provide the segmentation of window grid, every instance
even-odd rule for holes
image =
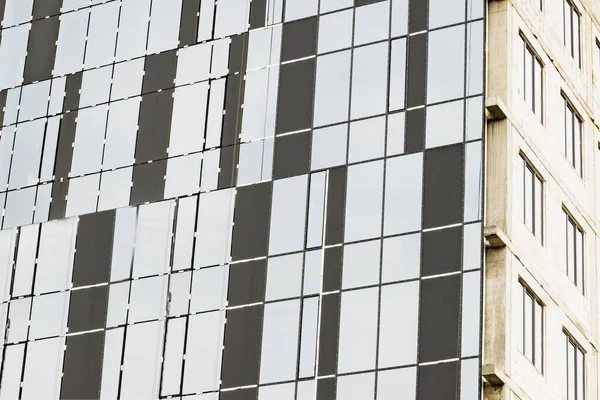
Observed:
[[[564,44],[568,52],[576,62],[578,67],[581,67],[580,52],[580,14],[570,0],[564,0],[563,7],[563,24]]]
[[[583,351],[581,348],[569,334],[565,330],[566,346],[566,353],[565,376],[566,381],[565,388],[565,398],[568,400],[585,400],[585,356]]]
[[[533,235],[537,237],[540,243],[543,244],[543,181],[539,175],[522,154],[521,156],[523,175],[523,201],[522,218],[527,228],[531,231]]]
[[[584,235],[583,231],[571,216],[565,210],[566,220],[565,254],[566,274],[579,290],[584,294],[584,254],[583,245]]]
[[[564,154],[567,159],[573,168],[575,169],[579,176],[582,176],[582,151],[581,147],[582,139],[582,121],[572,106],[566,98],[564,98],[564,116],[565,126],[564,124],[565,139]]]
[[[523,36],[521,36],[523,43],[523,57],[524,61],[523,70],[523,98],[541,123],[543,123],[543,66],[541,61],[534,51]]]
[[[543,373],[543,305],[539,299],[527,288],[523,282],[520,282],[522,290],[522,330],[520,338],[520,351],[535,367],[541,373]]]

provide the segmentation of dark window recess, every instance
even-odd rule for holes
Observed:
[[[80,92],[82,80],[82,72],[77,72],[66,77],[65,90],[65,95],[63,105],[63,113],[73,110],[79,109],[79,102]]]
[[[176,50],[173,50],[164,52],[147,56],[146,56],[145,60],[143,81],[142,90],[142,94],[144,94],[156,91],[160,89],[170,88],[174,86],[174,82],[177,65],[177,54]]]
[[[66,196],[68,192],[68,188],[69,180],[65,179],[64,181],[56,181],[52,183],[51,203],[50,204],[49,216],[48,219],[53,220],[64,218],[66,213]]]
[[[458,361],[421,366],[418,369],[418,380],[417,384],[418,388],[417,400],[428,400],[437,399],[444,400],[457,399],[458,387]]]
[[[162,160],[154,162],[136,165],[133,168],[133,182],[130,199],[130,205],[137,205],[153,201],[163,200],[164,194],[166,167],[166,160]]]
[[[418,32],[423,31],[428,29],[429,1],[417,0],[409,0],[409,34]]]
[[[106,320],[108,303],[108,285],[103,285],[85,289],[71,291],[71,295],[68,322],[69,333],[79,332],[104,328],[106,324]]]
[[[234,187],[237,180],[237,167],[239,159],[239,145],[237,144],[232,146],[222,147],[220,151],[220,167],[218,181],[218,189]]]
[[[294,134],[276,137],[275,141],[274,162],[274,169],[273,171],[274,179],[280,179],[309,173],[310,169],[310,158],[312,133],[309,131]]]
[[[263,302],[265,297],[266,277],[266,259],[261,260],[257,260],[244,263],[232,264],[229,271],[228,294],[227,298],[228,302],[228,306],[235,306]]]
[[[328,400],[336,398],[336,383],[337,379],[334,377],[323,379],[317,380],[317,400]]]
[[[105,332],[102,331],[67,337],[62,381],[60,399],[98,399],[100,395],[100,388],[102,372]]]
[[[420,281],[421,283],[420,317],[419,324],[420,328],[419,335],[419,362],[429,362],[459,357],[458,348],[460,325],[460,306],[461,278],[459,274]],[[432,399],[439,397],[428,397]],[[440,336],[440,332],[445,333]]]
[[[319,347],[319,364],[318,375],[323,376],[335,374],[337,369],[339,338],[340,299],[341,301],[340,293],[335,293],[322,296],[322,305],[320,322],[321,326],[321,331],[318,345]]]
[[[444,274],[461,270],[462,246],[462,226],[444,229],[440,230],[424,232],[422,236],[422,276]]]
[[[342,245],[337,247],[329,248],[325,248],[323,279],[323,286],[322,290],[325,292],[342,289],[341,288],[343,254],[343,249]]]
[[[280,71],[278,95],[278,103],[276,119],[276,134],[311,128],[312,124],[313,104],[315,77],[315,58],[310,59],[288,64],[281,65]]]
[[[282,41],[281,60],[282,62],[311,56],[316,54],[317,40],[317,29],[318,21],[317,17],[313,17],[291,22],[284,23],[282,34]]]
[[[327,216],[325,238],[325,244],[328,245],[343,243],[345,211],[345,203],[347,180],[347,167],[341,167],[330,169],[326,205]]]
[[[244,88],[245,86],[241,74],[227,76],[226,80],[225,101],[225,113],[223,121],[221,145],[223,146],[230,146],[240,141],[238,139],[241,128],[241,114],[240,109],[244,99]]]
[[[24,77],[23,84],[28,84],[37,81],[47,80],[51,78],[55,59],[56,47],[56,42],[58,38],[59,24],[59,16],[53,16],[53,17],[41,19],[32,22],[30,31],[24,70]],[[37,0],[36,4],[41,2],[43,0]]]
[[[254,0],[251,2],[250,15],[250,29],[254,29],[264,27],[266,24],[266,14],[267,0]]]
[[[248,53],[248,46],[249,34],[247,32],[231,37],[231,43],[229,49],[229,59],[228,64],[229,74],[234,74],[242,72],[245,72]]]
[[[62,7],[63,0],[35,0],[33,6],[33,13],[32,11],[33,20],[41,19],[50,16],[56,15],[60,13],[61,5]]]
[[[421,106],[426,103],[427,60],[427,55],[428,35],[424,33],[412,36],[409,36],[407,49],[408,59],[407,82],[406,81],[407,91],[407,108]]]
[[[464,146],[460,144],[442,148],[427,150],[424,157],[424,184],[423,207],[423,229],[431,228],[449,225],[462,222],[463,216],[463,196],[464,158]]]
[[[135,154],[135,159],[136,163],[141,163],[149,161],[162,159],[167,157],[167,150],[170,138],[170,132],[173,102],[173,89],[143,95],[140,106],[139,127],[137,135]]]
[[[260,305],[250,307],[228,310],[226,313],[226,320],[224,346],[221,377],[222,381],[222,388],[228,388],[258,384],[259,362],[261,350],[261,341],[264,305]]]
[[[182,47],[188,45],[192,45],[197,42],[198,28],[198,13],[200,4],[198,0],[183,0],[181,14],[181,18],[179,32],[179,46]]]
[[[421,152],[424,148],[425,127],[426,121],[426,109],[424,108],[413,109],[406,112],[405,141],[405,152],[410,153]]]
[[[256,258],[267,254],[267,250],[269,230],[269,220],[271,204],[272,190],[272,181],[259,184],[253,185],[238,188],[236,197],[232,246],[232,258],[234,261],[239,260]]]

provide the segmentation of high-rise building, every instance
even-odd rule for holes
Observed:
[[[592,5],[548,0],[540,12],[530,0],[499,1],[461,0],[0,0],[0,209],[0,329],[4,334],[1,356],[0,399],[353,400],[478,400],[484,394],[490,398],[559,399],[552,389],[564,379],[570,385],[568,400],[583,400],[583,378],[588,400],[595,399],[597,318],[595,247],[594,138],[592,72],[592,38],[600,26],[591,16]],[[484,191],[485,107],[489,113],[487,187]],[[556,33],[564,11],[565,41]],[[490,69],[485,75],[486,25]],[[484,270],[484,229],[489,263]],[[487,196],[487,220],[484,224],[484,192]],[[521,307],[524,323],[515,328]],[[567,259],[567,274],[557,267]]]

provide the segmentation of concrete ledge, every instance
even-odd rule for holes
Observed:
[[[504,231],[497,226],[493,225],[493,226],[484,227],[484,236],[486,240],[486,247],[497,248],[505,247],[510,245],[510,241],[508,237]]]
[[[506,105],[500,98],[496,97],[490,97],[486,99],[485,104],[486,110],[489,115],[488,119],[495,120],[501,120],[506,119],[509,113]]]
[[[506,375],[493,364],[487,364],[482,366],[482,375],[485,380],[489,383],[493,385],[503,385],[507,383],[508,379]]]

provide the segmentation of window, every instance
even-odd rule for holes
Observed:
[[[543,372],[543,305],[537,297],[520,281],[522,291],[521,295],[522,301],[521,307],[522,313],[522,331],[519,340],[519,351],[535,366],[538,371]]]
[[[600,41],[596,40],[595,44],[594,53],[594,74],[593,81],[596,87],[596,93],[599,97],[600,95]]]
[[[583,231],[571,216],[565,211],[566,219],[566,242],[565,240],[566,249],[565,253],[566,271],[567,275],[576,286],[583,292],[584,265],[583,248]]]
[[[525,39],[522,36],[523,44],[523,53],[524,57],[523,74],[523,93],[524,99],[536,116],[541,123],[542,121],[543,115],[543,90],[542,86],[543,78],[543,67],[541,62]]]
[[[580,176],[582,175],[582,156],[581,152],[582,128],[582,121],[568,100],[564,99],[565,106],[564,107],[564,120],[565,124],[564,128],[565,134],[565,141],[564,154],[567,159]]]
[[[543,181],[527,160],[521,155],[523,175],[523,199],[522,218],[527,228],[539,239],[540,243],[543,243]]]
[[[566,375],[566,394],[565,398],[568,400],[584,400],[585,396],[584,383],[585,374],[584,359],[584,353],[580,346],[576,343],[568,333],[564,331],[566,339]]]
[[[563,7],[563,22],[564,44],[567,50],[576,62],[579,67],[580,65],[580,35],[579,31],[580,21],[580,16],[578,11],[570,0],[564,0]]]

